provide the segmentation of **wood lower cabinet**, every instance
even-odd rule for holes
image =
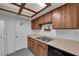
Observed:
[[[41,42],[38,42],[38,50],[39,48],[38,55],[41,56],[47,56],[48,54],[48,45],[45,44]]]
[[[28,39],[28,48],[30,48],[33,52],[34,48],[33,50],[34,46],[33,42],[34,44],[34,42],[32,38],[28,37],[29,41]]]
[[[35,55],[38,56],[47,56],[48,54],[48,45],[36,40],[29,37],[28,38],[28,48],[30,48]]]

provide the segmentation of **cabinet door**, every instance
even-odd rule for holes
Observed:
[[[34,49],[34,44],[35,46],[34,42],[34,39],[31,39],[31,49],[33,53]]]
[[[33,19],[31,23],[32,23],[31,27],[32,25],[32,29],[35,29],[36,25],[36,23]]]
[[[63,6],[64,8],[64,21],[63,19],[65,26],[62,26],[66,28],[70,28],[74,29],[72,28],[77,28],[77,4],[73,3],[69,4],[71,3],[67,4]]]
[[[38,22],[39,24],[43,24],[44,22],[44,16],[42,16],[38,18]]]
[[[31,41],[29,37],[28,38],[28,48],[32,47],[31,46]]]
[[[59,29],[62,28],[62,24],[63,16],[63,7],[59,8],[58,8],[52,12],[52,22],[53,28]],[[64,24],[63,25],[64,27]]]
[[[46,50],[47,49],[42,48],[44,47],[39,46],[39,51],[38,55],[41,56],[46,56],[47,55]]]
[[[44,15],[44,23],[50,23],[52,20],[52,13],[50,12]]]
[[[34,45],[33,52],[37,57],[38,53],[38,41],[36,40],[34,40]]]
[[[29,37],[28,38],[28,48],[30,48],[33,52],[33,47],[34,47],[33,43],[33,39]]]
[[[32,20],[32,29],[41,29],[40,25],[39,24],[38,19],[34,19],[36,20]]]
[[[44,44],[45,43],[38,42],[38,50],[39,48],[38,55],[41,56],[47,56],[48,54],[48,45]]]
[[[67,29],[72,29],[77,28],[77,4],[73,3],[69,4],[71,3],[67,4],[64,4],[66,5],[59,7],[61,8],[57,8],[57,9],[53,11],[52,15],[52,19],[53,27],[56,28],[62,29],[60,28]]]
[[[78,30],[79,28],[79,3],[77,4],[78,6]]]

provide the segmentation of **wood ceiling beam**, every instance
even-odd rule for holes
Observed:
[[[1,10],[12,13],[17,14],[18,14],[18,13],[8,10],[1,8],[0,9]],[[29,17],[31,16],[20,14],[23,16]]]
[[[26,5],[26,3],[22,3],[19,10],[18,14],[20,15],[23,10],[25,5]]]
[[[44,3],[48,6],[51,6],[51,4],[49,3]]]
[[[31,17],[31,18],[38,14],[42,11],[49,7],[50,6],[52,5],[49,3],[45,3],[47,6],[42,9],[36,13],[32,16]]]
[[[28,8],[25,7],[23,8],[31,12],[36,13],[37,13],[37,12]],[[16,6],[20,7],[21,6],[15,3],[10,3]]]

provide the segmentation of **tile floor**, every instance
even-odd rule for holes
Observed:
[[[13,53],[6,55],[9,56],[34,56],[34,55],[28,48],[24,48],[24,49],[19,50]]]

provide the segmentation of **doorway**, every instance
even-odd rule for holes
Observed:
[[[5,27],[4,24],[4,20],[0,20],[0,56],[2,56],[6,55],[7,50],[6,46],[7,48],[7,45],[6,42],[7,44],[6,39],[6,35],[5,30],[7,30],[3,27]]]
[[[3,20],[0,20],[0,56],[2,56],[4,52],[3,47],[4,49],[4,44],[3,39],[4,41],[3,36],[4,38],[3,34],[4,24]]]

